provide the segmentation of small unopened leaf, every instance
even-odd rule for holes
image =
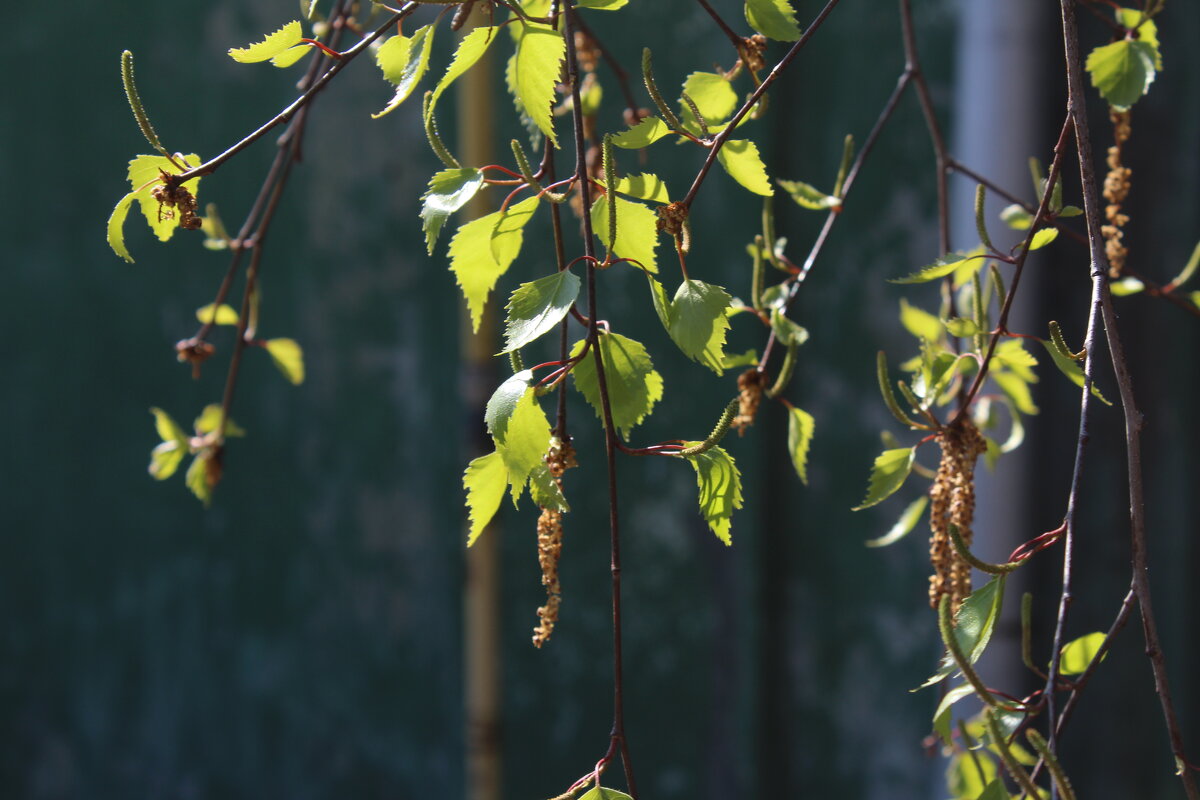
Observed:
[[[239,316],[237,311],[227,304],[222,304],[216,307],[214,317],[214,305],[210,303],[196,310],[196,316],[199,321],[204,324],[227,325],[237,325],[239,321]]]
[[[232,48],[228,50],[228,54],[232,59],[241,63],[255,63],[269,60],[299,43],[303,35],[301,24],[298,20],[293,20],[267,36],[262,41],[250,45],[244,48]]]
[[[719,374],[723,372],[722,363],[726,332],[729,327],[726,311],[729,307],[732,299],[721,287],[690,279],[681,284],[671,304],[670,315],[669,335],[684,354]]]
[[[176,442],[186,445],[190,439],[186,433],[171,416],[161,409],[155,407],[150,410],[155,419],[156,431],[163,442]]]
[[[657,272],[655,250],[658,243],[657,215],[643,204],[616,196],[617,220],[616,236],[613,247],[615,257],[631,259],[638,262],[648,271]],[[602,242],[607,242],[609,237],[609,219],[608,210],[609,196],[597,197],[591,208],[591,218],[594,232]]]
[[[789,423],[787,443],[790,456],[794,467],[802,483],[807,484],[807,461],[815,424],[813,417],[802,409],[795,407],[789,407]]]
[[[1038,230],[1033,236],[1029,247],[1030,251],[1037,250],[1053,242],[1058,236],[1059,232],[1057,228],[1051,227]]]
[[[1124,39],[1093,49],[1087,58],[1086,69],[1090,73],[1092,83],[1116,110],[1125,110],[1147,92],[1156,75],[1156,63],[1160,57],[1156,46],[1142,39]]]
[[[264,345],[276,366],[289,382],[295,385],[303,383],[305,375],[304,361],[302,348],[295,340],[288,338],[276,338],[267,340]]]
[[[478,192],[484,184],[484,176],[481,170],[469,168],[451,168],[440,171],[431,177],[427,190],[422,197],[421,215],[428,253],[432,255],[435,243],[444,224],[450,216],[469,202]]]
[[[1060,673],[1064,675],[1071,675],[1082,674],[1087,668],[1100,650],[1106,639],[1106,635],[1102,632],[1094,632],[1078,638],[1065,645],[1062,649],[1060,663]]]
[[[772,196],[774,192],[756,145],[751,140],[730,140],[718,151],[718,159],[728,174],[749,191],[762,196]]]
[[[899,489],[910,474],[915,458],[915,447],[886,450],[875,459],[866,496],[863,502],[852,510],[861,510],[876,505]]]
[[[376,61],[386,80],[395,85],[394,95],[382,111],[372,114],[372,118],[379,118],[391,112],[406,100],[413,93],[428,69],[429,59],[435,30],[433,25],[427,25],[417,30],[412,37],[394,36],[385,41],[376,54]]]
[[[751,27],[768,38],[780,41],[797,41],[801,35],[801,30],[796,21],[794,11],[788,0],[746,0],[745,9],[745,17]]]
[[[651,116],[641,120],[637,125],[612,137],[612,144],[627,149],[639,149],[647,146],[671,133],[670,127],[661,119],[655,116]]]
[[[865,541],[866,547],[882,547],[890,545],[901,539],[913,530],[921,518],[928,504],[929,499],[927,495],[923,495],[908,505],[892,528],[882,536]]]
[[[836,197],[825,193],[804,182],[779,179],[775,181],[782,187],[797,204],[804,208],[812,210],[826,210],[839,204],[840,200]]]
[[[507,307],[506,338],[505,353],[525,346],[551,330],[566,316],[579,293],[580,279],[567,269],[528,283],[521,284],[512,294]]]
[[[732,457],[719,446],[714,446],[703,452],[686,458],[696,471],[699,491],[698,500],[701,513],[716,536],[727,545],[731,545],[731,518],[734,511],[743,505],[740,474]],[[699,442],[687,442],[685,446],[694,446]]]
[[[615,333],[599,335],[598,346],[604,366],[611,411],[614,425],[623,438],[627,439],[632,428],[642,422],[651,412],[663,393],[663,378],[653,367],[649,354],[641,343]],[[598,380],[593,353],[589,354],[573,368],[571,374],[577,388],[603,421],[603,412]],[[581,339],[572,349],[570,356],[574,357],[581,353],[584,343]]]
[[[556,96],[556,86],[560,77],[561,65],[566,53],[566,47],[563,35],[549,26],[538,23],[527,23],[518,39],[515,60],[515,82],[518,100],[527,114],[552,143],[558,143],[553,123],[552,109]]]
[[[463,485],[466,492],[466,504],[469,510],[470,525],[468,534],[467,547],[473,545],[498,510],[508,485],[508,474],[502,458],[499,452],[494,451],[471,461],[464,472]]]

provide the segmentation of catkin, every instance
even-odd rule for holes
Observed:
[[[950,595],[953,612],[971,592],[971,567],[955,550],[949,537],[949,525],[955,524],[964,543],[969,546],[972,541],[972,526],[975,501],[974,470],[977,459],[987,448],[984,438],[970,421],[964,417],[957,425],[943,429],[936,437],[943,453],[931,492],[931,533],[930,556],[934,573],[930,579],[929,596],[931,607],[936,609],[942,596]]]
[[[558,566],[561,555],[563,540],[562,512],[552,508],[543,508],[537,524],[538,561],[542,572],[542,584],[546,587],[547,603],[536,610],[540,621],[532,636],[533,644],[539,648],[551,637],[557,620],[561,601],[561,586],[558,573]],[[552,438],[549,450],[544,458],[553,479],[561,491],[562,485],[562,476],[566,469],[576,466],[575,453],[570,443],[557,437]]]
[[[738,411],[730,425],[738,431],[739,436],[743,435],[746,429],[753,424],[764,390],[763,379],[765,375],[756,368],[750,368],[738,376],[737,384],[739,389],[738,402]]]
[[[1102,226],[1101,231],[1104,238],[1110,277],[1115,279],[1121,277],[1128,252],[1123,243],[1123,228],[1129,221],[1128,215],[1123,212],[1122,207],[1131,187],[1131,170],[1123,165],[1121,159],[1123,145],[1131,135],[1131,113],[1127,110],[1122,112],[1110,111],[1110,118],[1114,127],[1114,145],[1108,148],[1106,161],[1109,170],[1104,179],[1103,195],[1108,202],[1105,213],[1108,224]]]

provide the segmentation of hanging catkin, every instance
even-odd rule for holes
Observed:
[[[935,480],[930,490],[931,506],[931,534],[930,555],[934,573],[930,579],[929,595],[931,607],[937,609],[941,596],[949,594],[954,612],[971,590],[970,565],[958,555],[950,540],[949,525],[955,525],[964,543],[969,546],[972,541],[972,525],[975,502],[974,471],[976,460],[986,449],[985,440],[972,423],[964,417],[952,427],[945,428],[936,435],[942,454]]]

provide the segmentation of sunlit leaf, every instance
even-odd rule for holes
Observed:
[[[784,315],[779,308],[773,308],[770,317],[771,328],[780,344],[785,346],[802,345],[809,340],[809,331]]]
[[[1085,384],[1085,376],[1080,363],[1061,354],[1049,341],[1039,339],[1039,341],[1047,351],[1056,367],[1076,385],[1082,388]],[[1111,406],[1111,402],[1104,396],[1093,381],[1091,394],[1105,404]]]
[[[466,504],[469,510],[470,525],[467,542],[468,547],[473,545],[498,510],[508,485],[508,473],[503,460],[499,452],[494,451],[471,461],[464,472],[463,485],[466,492]]]
[[[649,355],[644,346],[638,342],[615,333],[599,335],[598,346],[604,366],[612,416],[614,425],[622,437],[627,439],[632,428],[643,421],[663,395],[663,379],[654,368]],[[596,412],[598,418],[604,420],[594,355],[590,353],[570,372],[576,387]],[[570,356],[575,357],[581,352],[584,344],[582,340],[574,345]]]
[[[180,174],[182,169],[201,165],[201,160],[196,153],[184,156],[175,156],[175,163],[163,156],[139,155],[130,161],[127,174],[131,187],[146,220],[152,230],[160,241],[168,241],[179,226],[180,217],[179,210],[162,205],[153,195],[154,188],[161,185],[161,174]],[[183,184],[195,198],[198,194],[199,178],[194,178]],[[114,220],[110,219],[110,245],[112,242],[112,228]],[[114,211],[114,219],[118,213]]]
[[[952,706],[960,700],[973,694],[974,688],[968,683],[964,683],[946,692],[939,703],[933,717],[933,728],[947,746],[952,744],[951,723],[952,719]]]
[[[543,463],[533,469],[528,477],[530,493],[534,503],[540,507],[565,513],[570,511],[569,505],[560,487],[551,474],[547,465]]]
[[[1033,400],[1028,381],[1011,372],[993,371],[991,377],[1003,392],[1013,403],[1019,412],[1026,414],[1037,414],[1039,410]]]
[[[521,284],[512,294],[507,306],[505,353],[525,346],[551,330],[565,317],[579,293],[580,279],[567,269],[528,283]]]
[[[923,495],[907,506],[891,529],[883,535],[865,542],[866,547],[882,547],[890,545],[898,541],[912,531],[921,518],[928,504],[929,499],[927,495]]]
[[[627,149],[639,149],[647,146],[671,133],[669,126],[661,119],[655,116],[650,116],[641,120],[638,124],[627,130],[613,136],[612,143],[617,146]]]
[[[439,99],[447,88],[478,61],[497,37],[498,27],[477,27],[464,36],[459,43],[452,61],[446,72],[434,88],[427,110],[427,115],[432,115]]]
[[[1105,642],[1107,636],[1102,632],[1094,632],[1078,638],[1064,645],[1061,652],[1060,667],[1060,673],[1064,675],[1071,675],[1082,674],[1087,668]]]
[[[493,393],[485,407],[485,422],[488,432],[494,437],[503,439],[510,418],[515,411],[517,404],[533,383],[534,377],[533,370],[527,369],[508,377]]]
[[[156,431],[163,442],[176,442],[187,445],[190,437],[186,433],[171,416],[161,409],[154,407],[150,410],[155,419]]]
[[[979,800],[989,785],[999,783],[997,766],[994,760],[983,751],[975,751],[970,753],[964,752],[957,753],[952,757],[946,773],[947,787],[956,800]],[[1006,793],[1003,797],[1008,798]]]
[[[107,241],[114,252],[128,262],[133,263],[134,261],[124,242],[123,226],[133,202],[137,197],[138,192],[130,192],[121,199],[114,209],[107,223]]]
[[[753,193],[764,196],[772,196],[774,192],[755,143],[749,140],[730,140],[718,151],[718,160],[729,175],[745,188]]]
[[[469,202],[478,192],[484,184],[484,176],[481,170],[469,168],[451,168],[440,171],[431,177],[427,190],[422,197],[421,215],[428,253],[432,255],[435,243],[444,224],[450,216]]]
[[[560,78],[561,66],[567,49],[562,34],[547,25],[536,23],[526,23],[517,43],[515,61],[515,82],[518,98],[525,111],[538,127],[554,144],[558,142],[553,124],[552,109],[556,96],[556,86]]]
[[[972,336],[980,332],[978,327],[974,320],[960,317],[956,317],[943,322],[946,329],[952,336],[959,337],[963,337]]]
[[[1143,39],[1123,39],[1116,42],[1095,48],[1087,57],[1086,68],[1090,74],[1092,83],[1116,110],[1126,110],[1147,92],[1156,75],[1156,63],[1160,57],[1157,46]]]
[[[968,258],[958,254],[951,254],[938,259],[933,263],[924,267],[905,277],[889,280],[890,283],[899,284],[912,284],[929,282],[950,274],[963,267]]]
[[[787,444],[789,453],[794,467],[802,483],[807,484],[807,460],[815,425],[814,418],[808,413],[797,407],[790,407],[788,411],[789,415],[789,422]]]
[[[206,507],[211,504],[215,473],[210,467],[212,456],[211,451],[203,450],[194,457],[185,475],[185,483],[187,487]]]
[[[270,60],[272,65],[278,68],[286,68],[295,64],[306,55],[311,52],[310,46],[306,44],[299,44],[288,49],[274,56]]]
[[[579,800],[633,800],[632,797],[622,792],[609,788],[597,786],[580,796]]]
[[[1029,249],[1030,251],[1037,250],[1053,242],[1058,237],[1059,229],[1052,227],[1047,227],[1037,231],[1032,238]]]
[[[734,511],[743,505],[740,474],[732,457],[719,446],[713,446],[704,452],[686,457],[696,471],[699,491],[698,500],[701,513],[716,536],[727,545],[731,545],[731,518]],[[699,442],[687,442],[685,446],[694,446]]]
[[[250,45],[244,48],[232,48],[228,50],[228,55],[233,59],[241,63],[252,63],[266,61],[299,43],[303,35],[301,24],[298,20],[293,20],[267,36],[261,41]]]
[[[745,17],[750,26],[768,38],[780,41],[797,41],[801,35],[801,30],[796,21],[794,11],[788,0],[745,0]]]
[[[635,260],[650,272],[657,272],[655,250],[658,243],[657,215],[643,204],[617,197],[617,229],[613,247],[615,256]],[[600,196],[592,204],[591,217],[594,232],[603,243],[608,241],[609,233],[608,196]]]
[[[275,365],[288,381],[295,385],[303,383],[305,375],[305,368],[302,348],[295,340],[288,338],[273,338],[265,341],[264,346],[270,355]]]
[[[670,203],[668,191],[665,183],[655,174],[639,174],[620,178],[617,182],[616,191],[640,199],[663,204]]]
[[[1009,227],[1015,230],[1026,230],[1032,225],[1033,217],[1024,207],[1018,204],[1012,204],[1003,209],[1000,213],[1000,219]]]
[[[861,510],[875,505],[888,497],[901,487],[911,471],[915,458],[915,447],[886,450],[875,459],[866,496],[863,502],[852,510]]]
[[[211,404],[206,406],[194,421],[193,425],[197,435],[203,436],[218,429],[223,417],[222,407],[218,404]],[[242,437],[246,432],[230,418],[225,427],[225,437],[230,438]]]
[[[427,71],[435,29],[433,25],[427,25],[417,30],[412,37],[394,36],[385,41],[376,54],[376,61],[386,80],[395,85],[394,95],[385,107],[379,112],[372,114],[372,118],[379,118],[389,113],[405,101],[413,92]]]
[[[812,210],[826,210],[840,204],[840,198],[824,193],[806,182],[777,179],[777,183],[782,187],[797,204],[804,208]]]
[[[971,664],[976,663],[986,649],[994,630],[1002,606],[1005,583],[1005,575],[995,577],[982,587],[977,589],[962,602],[955,616],[954,636],[959,649]],[[943,657],[939,670],[919,688],[924,688],[937,683],[957,670],[957,666],[952,656],[947,652]]]
[[[507,270],[519,253],[523,238],[522,228],[537,207],[537,197],[531,197],[511,207],[504,213],[498,211],[468,222],[459,227],[449,245],[450,266],[467,302],[474,330],[478,331],[487,297],[497,281]]]
[[[937,342],[942,338],[943,328],[941,321],[934,315],[908,303],[907,299],[901,298],[900,303],[900,320],[905,329],[916,338],[932,342]]]
[[[237,325],[239,321],[239,316],[237,311],[227,304],[216,306],[214,315],[214,305],[210,303],[196,310],[196,317],[202,323],[220,325]]]
[[[738,96],[727,79],[720,74],[708,72],[694,72],[687,77],[682,89],[692,100],[709,127],[714,128],[725,122],[738,106]],[[699,133],[698,123],[689,106],[681,101],[681,119],[686,127],[691,127],[694,133]]]
[[[732,299],[721,287],[690,279],[681,284],[671,304],[670,315],[669,335],[685,355],[711,369],[718,374],[722,373],[723,350],[729,325],[726,314]]]
[[[176,472],[184,457],[189,451],[188,446],[178,441],[163,441],[152,449],[151,458],[148,471],[151,476],[157,480],[164,480],[170,477]]]
[[[616,10],[625,6],[630,0],[578,0],[575,4],[575,8],[587,8],[601,10]]]
[[[535,389],[530,387],[519,399],[501,434],[493,433],[494,439],[508,473],[514,505],[522,492],[528,476],[535,468],[544,463],[543,456],[548,450],[551,432],[549,423],[536,397]]]
[[[1126,277],[1116,281],[1111,282],[1109,286],[1112,296],[1129,296],[1140,292],[1145,289],[1145,285],[1141,280],[1131,277]]]
[[[1037,366],[1038,362],[1034,356],[1024,349],[1024,343],[1019,339],[1009,339],[998,343],[994,353],[994,359],[996,363],[1005,367],[1015,373],[1024,381],[1028,383],[1035,383],[1039,380],[1032,368]]]

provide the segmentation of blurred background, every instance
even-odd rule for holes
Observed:
[[[17,8],[0,169],[6,266],[3,521],[0,563],[0,794],[18,799],[469,797],[464,765],[464,511],[459,479],[483,424],[461,365],[461,302],[441,246],[432,259],[423,252],[418,199],[436,166],[420,130],[417,102],[372,122],[392,93],[366,58],[352,65],[316,103],[302,163],[285,195],[263,263],[262,335],[295,337],[305,349],[308,381],[292,388],[259,350],[248,352],[232,416],[249,434],[227,448],[225,478],[207,511],[185,489],[181,475],[159,485],[145,471],[156,437],[149,407],[160,406],[185,425],[221,393],[229,338],[194,382],[171,348],[195,330],[195,309],[210,302],[228,261],[186,234],[160,246],[132,216],[126,239],[138,263],[125,265],[104,243],[104,221],[125,189],[125,162],[146,149],[123,99],[117,57],[132,49],[145,105],[168,148],[211,157],[287,104],[300,71],[234,64],[224,53],[297,16],[295,1],[178,3],[84,1],[62,18],[37,5]],[[795,318],[812,332],[788,397],[817,418],[806,488],[787,462],[783,409],[768,406],[746,438],[726,440],[743,473],[748,503],[734,518],[732,549],[717,543],[695,511],[694,473],[664,459],[622,460],[627,727],[644,798],[749,797],[945,798],[944,762],[924,749],[937,690],[912,694],[941,654],[926,596],[927,548],[921,531],[885,550],[865,549],[921,490],[917,481],[883,505],[854,515],[883,429],[896,430],[875,388],[874,352],[886,348],[893,365],[916,352],[896,320],[900,296],[932,307],[936,296],[885,282],[937,257],[933,151],[911,93],[880,141],[796,306]],[[602,449],[590,409],[571,400],[581,468],[568,473],[563,612],[553,640],[539,652],[529,644],[542,591],[531,505],[505,509],[488,539],[496,545],[495,658],[473,666],[500,681],[496,798],[544,798],[560,793],[605,753],[611,717],[608,542]],[[1026,158],[1048,159],[1063,115],[1062,55],[1053,3],[923,0],[914,4],[925,67],[956,156],[1031,201]],[[1167,303],[1137,295],[1118,306],[1143,413],[1153,594],[1186,739],[1200,759],[1197,551],[1192,498],[1197,476],[1197,320]],[[829,185],[847,132],[863,141],[904,66],[895,4],[843,3],[773,91],[770,112],[753,130],[773,176]],[[1164,282],[1180,270],[1200,234],[1200,75],[1188,47],[1200,38],[1200,7],[1171,3],[1158,28],[1167,66],[1136,110],[1125,160],[1134,170],[1127,241],[1136,268]],[[1179,797],[1138,624],[1133,620],[1093,682],[1063,743],[1067,766],[1082,797]],[[993,560],[1062,520],[1074,449],[1079,390],[1047,368],[1024,449],[984,480],[976,538],[980,555]],[[1086,475],[1072,635],[1108,628],[1130,579],[1120,410],[1098,407]],[[643,279],[630,269],[605,273],[605,313],[616,329],[646,343],[667,383],[666,397],[635,440],[703,436],[733,386],[680,357],[647,310]],[[731,60],[727,43],[698,4],[634,2],[618,15],[592,14],[594,31],[635,74],[641,47],[653,46],[657,78],[670,96],[688,73]],[[759,201],[715,173],[694,208],[691,274],[745,296]],[[1030,333],[1058,318],[1073,343],[1081,340],[1088,296],[1086,251],[1063,240],[1036,258],[1016,311]],[[202,184],[200,203],[216,202],[231,228],[244,216],[273,153],[270,135]],[[1036,650],[1045,659],[1058,587],[1058,550],[1022,572],[1038,606]],[[779,197],[780,232],[802,256],[823,220]],[[955,248],[975,245],[969,184],[955,185]],[[527,247],[501,291],[552,270],[551,254]],[[984,673],[1016,694],[1033,689],[1010,650]],[[680,193],[700,163],[680,149],[664,177]],[[618,85],[602,66],[608,130],[621,129]],[[496,95],[500,142],[519,134],[505,97]],[[735,326],[730,352],[760,345],[757,334]],[[451,42],[443,29],[434,51],[434,75],[448,63]],[[740,1],[712,3],[742,33]],[[1097,21],[1083,19],[1085,44],[1107,41]],[[1110,128],[1102,114],[1093,129],[1102,155]],[[811,20],[821,4],[795,0],[799,20]],[[1006,623],[996,645],[1010,648],[1020,632]],[[459,124],[447,103],[440,124],[449,137]],[[1067,203],[1078,196],[1075,170],[1067,173]]]

